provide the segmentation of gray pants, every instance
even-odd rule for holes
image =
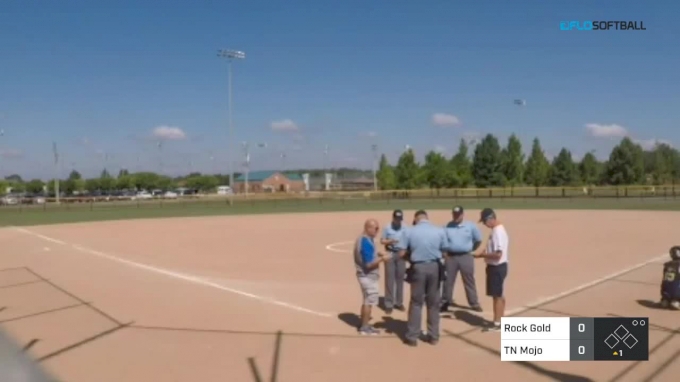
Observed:
[[[392,259],[385,263],[385,299],[384,301],[386,309],[392,309],[396,306],[403,306],[403,290],[406,267],[406,262],[398,256],[398,253],[392,253]]]
[[[479,306],[479,302],[476,287],[474,272],[474,265],[475,259],[469,254],[464,255],[447,255],[445,259],[445,264],[447,276],[443,286],[442,295],[442,301],[447,304],[453,303],[453,291],[458,272],[460,272],[462,277],[468,304],[472,307]]]
[[[440,314],[439,271],[440,264],[436,262],[413,264],[413,280],[411,284],[411,295],[408,316],[408,330],[405,339],[413,341],[417,340],[421,334],[422,312],[423,305],[426,303],[427,309],[427,332],[435,340],[439,340],[439,328]]]

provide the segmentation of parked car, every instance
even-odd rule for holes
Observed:
[[[146,191],[140,191],[135,195],[135,199],[139,199],[146,200],[154,198],[152,197],[154,196],[150,193]]]
[[[0,205],[15,205],[19,204],[20,198],[15,194],[8,194],[1,198],[0,199]]]
[[[178,196],[179,195],[175,192],[171,191],[166,191],[162,196],[163,198],[170,199],[176,199]]]

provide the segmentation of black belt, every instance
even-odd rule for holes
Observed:
[[[432,263],[439,262],[439,260],[427,260],[425,261],[424,261],[410,262],[415,265],[416,264],[421,264]]]
[[[450,256],[461,256],[466,255],[471,253],[469,252],[448,252],[446,253]]]

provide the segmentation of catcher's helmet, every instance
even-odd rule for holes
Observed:
[[[672,260],[680,260],[680,246],[674,246],[670,249],[669,253]]]

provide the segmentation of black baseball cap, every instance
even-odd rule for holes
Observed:
[[[394,210],[392,215],[393,219],[403,220],[403,211],[399,209],[395,210]]]
[[[484,222],[489,219],[495,217],[496,215],[494,210],[490,208],[485,208],[481,211],[480,218],[479,222]]]
[[[464,213],[464,209],[462,206],[458,205],[456,206],[452,209],[452,214],[453,212],[454,216],[459,216],[463,214]]]

